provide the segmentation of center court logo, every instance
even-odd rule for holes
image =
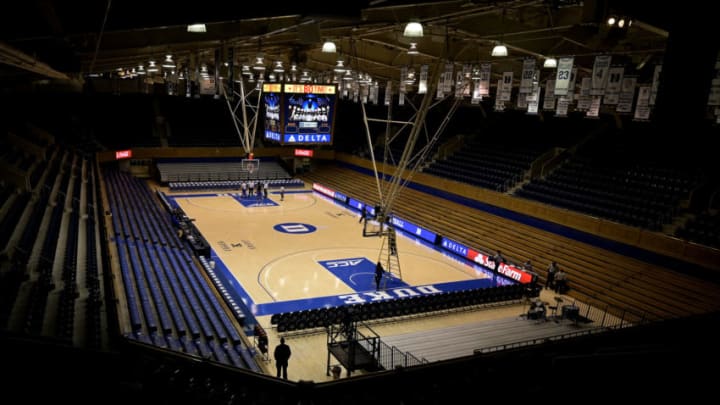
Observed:
[[[301,223],[282,223],[281,224],[277,224],[272,228],[279,232],[291,234],[306,234],[310,233],[315,232],[317,228],[313,225]]]

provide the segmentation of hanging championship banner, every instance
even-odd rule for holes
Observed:
[[[659,87],[659,82],[662,69],[662,65],[656,65],[654,71],[651,92],[649,100],[649,105],[655,105],[656,98]]]
[[[558,98],[557,99],[556,116],[562,117],[566,117],[567,115],[569,104],[568,98],[564,96],[562,96]]]
[[[453,63],[445,63],[445,72],[443,82],[443,94],[448,94],[452,92],[453,78],[453,70],[454,66]]]
[[[538,78],[540,74],[539,70],[535,70],[533,77],[532,88],[532,92],[528,93],[526,98],[528,103],[534,102],[538,102],[539,100],[539,83],[537,79]]]
[[[444,97],[443,84],[445,73],[446,72],[440,73],[440,77],[437,84],[436,99],[441,99]]]
[[[472,65],[468,64],[464,64],[462,73],[463,79],[463,91],[462,93],[463,97],[470,97],[472,94],[472,79],[471,81],[472,73]]]
[[[574,93],[576,85],[577,73],[577,68],[573,68],[570,75],[570,82],[568,94],[566,96],[568,103],[572,103],[575,99],[575,93]]]
[[[571,86],[571,74],[573,70],[573,57],[568,57],[564,58],[559,58],[556,76],[554,94],[557,96],[564,96],[570,93],[570,94],[575,90]]]
[[[527,99],[527,94],[518,94],[517,101],[517,108],[520,109],[527,109],[527,104],[528,106]]]
[[[504,111],[505,107],[504,102],[504,100],[502,100],[502,91],[504,79],[499,79],[497,84],[495,100],[494,109],[496,111]],[[511,74],[510,78],[512,75],[512,72],[508,72]]]
[[[590,96],[591,98],[590,105],[587,111],[586,116],[587,117],[596,118],[599,116],[599,112],[602,96],[597,95],[595,96]]]
[[[480,88],[480,93],[479,91],[480,96],[489,96],[490,94],[491,65],[489,62],[485,64],[481,64],[480,71],[480,80],[479,84]]]
[[[543,110],[551,110],[555,109],[555,94],[554,96],[555,80],[553,79],[548,79],[546,82],[544,99],[543,102]]]
[[[455,89],[454,96],[457,98],[461,98],[463,97],[464,87],[464,79],[463,72],[459,70],[459,71],[456,72],[455,83]]]
[[[527,97],[528,99],[527,114],[537,114],[538,112],[540,93],[540,86],[536,85],[534,88],[533,93]]]
[[[581,111],[585,111],[590,108],[591,98],[590,91],[591,93],[591,81],[592,79],[588,77],[584,77],[581,82],[580,95],[578,99],[577,109]]]
[[[391,81],[387,81],[386,86],[385,92],[384,103],[385,106],[389,106],[391,102],[392,98],[392,86]]]
[[[520,84],[519,93],[522,94],[532,93],[533,87],[533,77],[535,73],[535,64],[536,62],[534,58],[524,58]]]
[[[637,102],[634,116],[634,120],[646,121],[649,120],[650,114],[650,109],[649,102],[651,90],[651,86],[640,86],[639,89]]]
[[[607,85],[611,60],[611,55],[599,55],[595,57],[595,61],[593,66],[592,81],[590,92],[590,95],[603,95]]]
[[[622,81],[621,87],[621,91],[619,95],[619,100],[616,108],[616,112],[621,113],[632,113],[632,106],[634,99],[635,88],[636,84],[637,78],[633,77],[624,77]]]
[[[624,67],[611,67],[609,70],[608,82],[605,91],[604,104],[610,104],[614,105],[618,103],[621,86],[622,79],[624,74]]]
[[[511,100],[512,89],[513,73],[512,71],[508,72],[504,72],[503,77],[501,81],[502,84],[500,92],[500,97],[499,95],[500,100],[505,102]]]
[[[364,85],[360,87],[360,101],[365,105],[368,101],[370,90],[370,86],[366,85]]]
[[[418,84],[418,94],[426,94],[427,92],[427,87],[428,69],[428,65],[422,65],[421,68],[420,72],[420,76]]]
[[[358,83],[356,81],[351,84],[352,100],[357,103],[359,101],[360,91]]]
[[[371,102],[376,105],[378,104],[378,100],[379,86],[377,82],[374,82],[370,87],[370,95],[369,97]]]

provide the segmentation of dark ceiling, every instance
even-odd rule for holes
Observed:
[[[638,74],[643,74],[642,69],[662,60],[672,21],[657,2],[609,0],[578,1],[574,0],[519,0],[503,1],[465,0],[443,1],[359,1],[286,3],[206,0],[188,5],[176,1],[138,0],[90,1],[31,0],[12,4],[13,9],[3,13],[4,21],[0,26],[0,80],[3,84],[46,77],[80,79],[88,73],[108,73],[145,64],[151,59],[161,61],[165,54],[172,54],[182,67],[202,63],[214,66],[217,50],[233,49],[237,65],[248,63],[261,50],[269,61],[280,60],[288,64],[295,62],[299,68],[318,73],[331,70],[339,55],[320,52],[322,41],[330,39],[336,42],[340,54],[354,71],[367,73],[378,81],[397,80],[401,66],[451,61],[461,65],[491,62],[494,76],[508,70],[519,72],[524,58],[535,57],[541,65],[546,56],[573,56],[581,72],[590,72],[595,55],[611,54],[614,64],[621,64]],[[425,36],[417,40],[418,55],[407,55],[411,40],[402,36],[403,27],[412,18],[424,23]],[[633,26],[622,30],[608,27],[605,22],[609,14],[634,18]],[[504,58],[491,58],[490,51],[498,40],[508,44],[510,55]],[[205,22],[209,32],[202,34],[187,33],[186,24]]]

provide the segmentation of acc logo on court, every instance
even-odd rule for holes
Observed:
[[[310,233],[315,232],[317,228],[313,225],[301,223],[282,223],[281,224],[277,224],[272,228],[279,232],[291,234],[306,234]]]
[[[358,259],[351,259],[331,261],[325,262],[324,265],[328,268],[351,267],[357,266],[358,265],[364,261],[366,259],[360,258]]]

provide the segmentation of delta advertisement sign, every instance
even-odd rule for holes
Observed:
[[[441,239],[441,246],[445,249],[460,256],[464,257],[476,263],[491,269],[494,268],[494,263],[491,256],[485,255],[449,238],[443,237]],[[530,283],[532,279],[532,275],[514,266],[502,263],[498,268],[496,272],[509,278],[524,284]]]

